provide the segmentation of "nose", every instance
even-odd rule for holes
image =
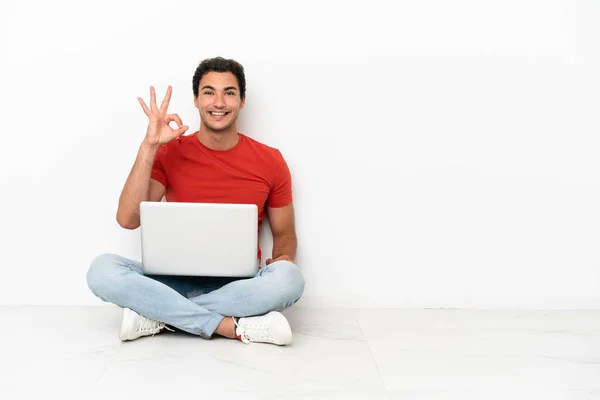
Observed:
[[[214,106],[218,108],[224,108],[225,106],[224,98],[223,94],[217,93],[216,93],[214,97]]]

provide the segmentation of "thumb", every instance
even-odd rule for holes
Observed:
[[[266,265],[268,265],[273,262],[273,259],[270,258],[266,260]]]

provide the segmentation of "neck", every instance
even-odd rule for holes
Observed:
[[[236,146],[239,141],[239,136],[237,130],[237,124],[233,124],[230,128],[225,131],[214,131],[202,124],[201,125],[198,134],[198,140],[204,145],[212,150],[223,151],[229,150]]]

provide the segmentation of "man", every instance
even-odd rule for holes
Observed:
[[[137,98],[149,120],[147,131],[120,197],[117,215],[118,224],[127,229],[135,229],[140,226],[140,202],[145,201],[159,201],[165,196],[168,201],[218,203],[236,203],[257,204],[259,212],[259,228],[266,213],[273,235],[273,255],[253,278],[237,280],[224,278],[156,276],[144,276],[139,262],[111,254],[101,255],[93,261],[87,274],[88,285],[95,296],[124,308],[120,337],[124,341],[155,334],[171,326],[209,340],[214,334],[246,342],[262,342],[283,345],[291,343],[292,337],[290,326],[284,316],[277,311],[287,308],[299,300],[304,290],[304,279],[294,261],[297,246],[290,172],[280,152],[237,132],[237,117],[244,105],[246,84],[243,67],[235,61],[218,57],[200,62],[193,77],[194,103],[200,114],[200,128],[195,134],[182,136],[189,129],[177,115],[167,111],[172,91],[170,85],[159,108],[154,88],[150,87],[150,105]],[[178,126],[177,130],[169,126],[172,121]],[[258,262],[262,258],[258,248]]]

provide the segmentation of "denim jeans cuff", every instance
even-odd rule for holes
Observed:
[[[218,327],[225,317],[219,314],[213,314],[207,323],[203,326],[199,335],[206,340],[211,339],[215,331]]]

